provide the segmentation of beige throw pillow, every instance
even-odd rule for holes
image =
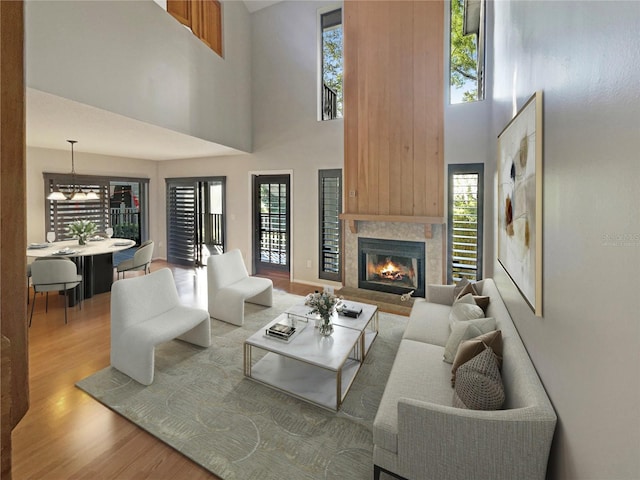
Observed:
[[[453,304],[449,316],[450,322],[465,321],[484,317],[485,315],[483,310],[476,305],[471,294],[469,294]],[[468,298],[468,302],[464,300]]]
[[[481,335],[488,332],[495,330],[496,324],[494,317],[489,317],[465,321],[457,321],[452,324],[450,335],[445,346],[444,361],[448,363],[453,363],[459,346],[461,342]]]
[[[487,348],[467,362],[460,366],[457,373],[457,378],[452,403],[454,407],[478,410],[496,410],[501,408],[505,399],[505,393],[498,365],[497,357],[491,349]]]
[[[495,330],[474,338],[461,342],[459,346],[452,365],[452,387],[455,386],[456,373],[458,368],[463,364],[482,352],[486,348],[491,348],[498,358],[499,367],[501,367],[502,359],[502,338],[500,330]]]

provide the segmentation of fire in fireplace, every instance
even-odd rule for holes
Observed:
[[[421,242],[415,242],[379,239],[359,238],[359,288],[402,294],[414,291],[413,296],[424,296],[424,282],[425,244]]]

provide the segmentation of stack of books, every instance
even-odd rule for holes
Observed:
[[[288,340],[292,336],[296,329],[294,327],[284,323],[276,323],[270,327],[266,329],[266,335],[271,337],[280,339],[284,340]]]
[[[359,316],[362,312],[362,308],[358,306],[354,305],[348,306],[345,304],[340,313],[345,316],[355,318],[359,317]]]

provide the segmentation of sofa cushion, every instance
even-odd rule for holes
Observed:
[[[452,376],[451,378],[452,386],[455,386],[456,370],[463,364],[482,352],[486,348],[491,348],[498,358],[500,368],[502,359],[502,338],[500,330],[495,330],[474,338],[461,342],[459,346],[452,365]]]
[[[411,311],[410,318],[402,338],[433,344],[444,347],[449,336],[450,332],[450,327],[449,314],[451,306],[428,302],[418,298],[415,301]]]
[[[445,345],[444,356],[444,361],[448,363],[453,363],[459,346],[462,341],[470,339],[491,331],[496,329],[496,323],[494,318],[490,317],[465,321],[453,322],[451,329],[451,333]]]
[[[505,392],[499,370],[497,357],[490,348],[486,348],[479,354],[459,367],[452,402],[454,407],[478,410],[496,410],[502,407],[505,397]]]
[[[447,406],[451,406],[450,365],[442,363],[443,347],[417,341],[403,339],[396,355],[373,425],[373,436],[374,444],[392,452],[397,452],[398,416],[398,399],[405,398],[420,400]]]

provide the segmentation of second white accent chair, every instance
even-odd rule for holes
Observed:
[[[209,256],[207,262],[208,298],[208,310],[211,317],[220,320],[239,326],[243,325],[244,315],[244,303],[247,302],[270,307],[272,303],[273,284],[271,279],[249,276],[240,251],[235,249],[222,254]]]

